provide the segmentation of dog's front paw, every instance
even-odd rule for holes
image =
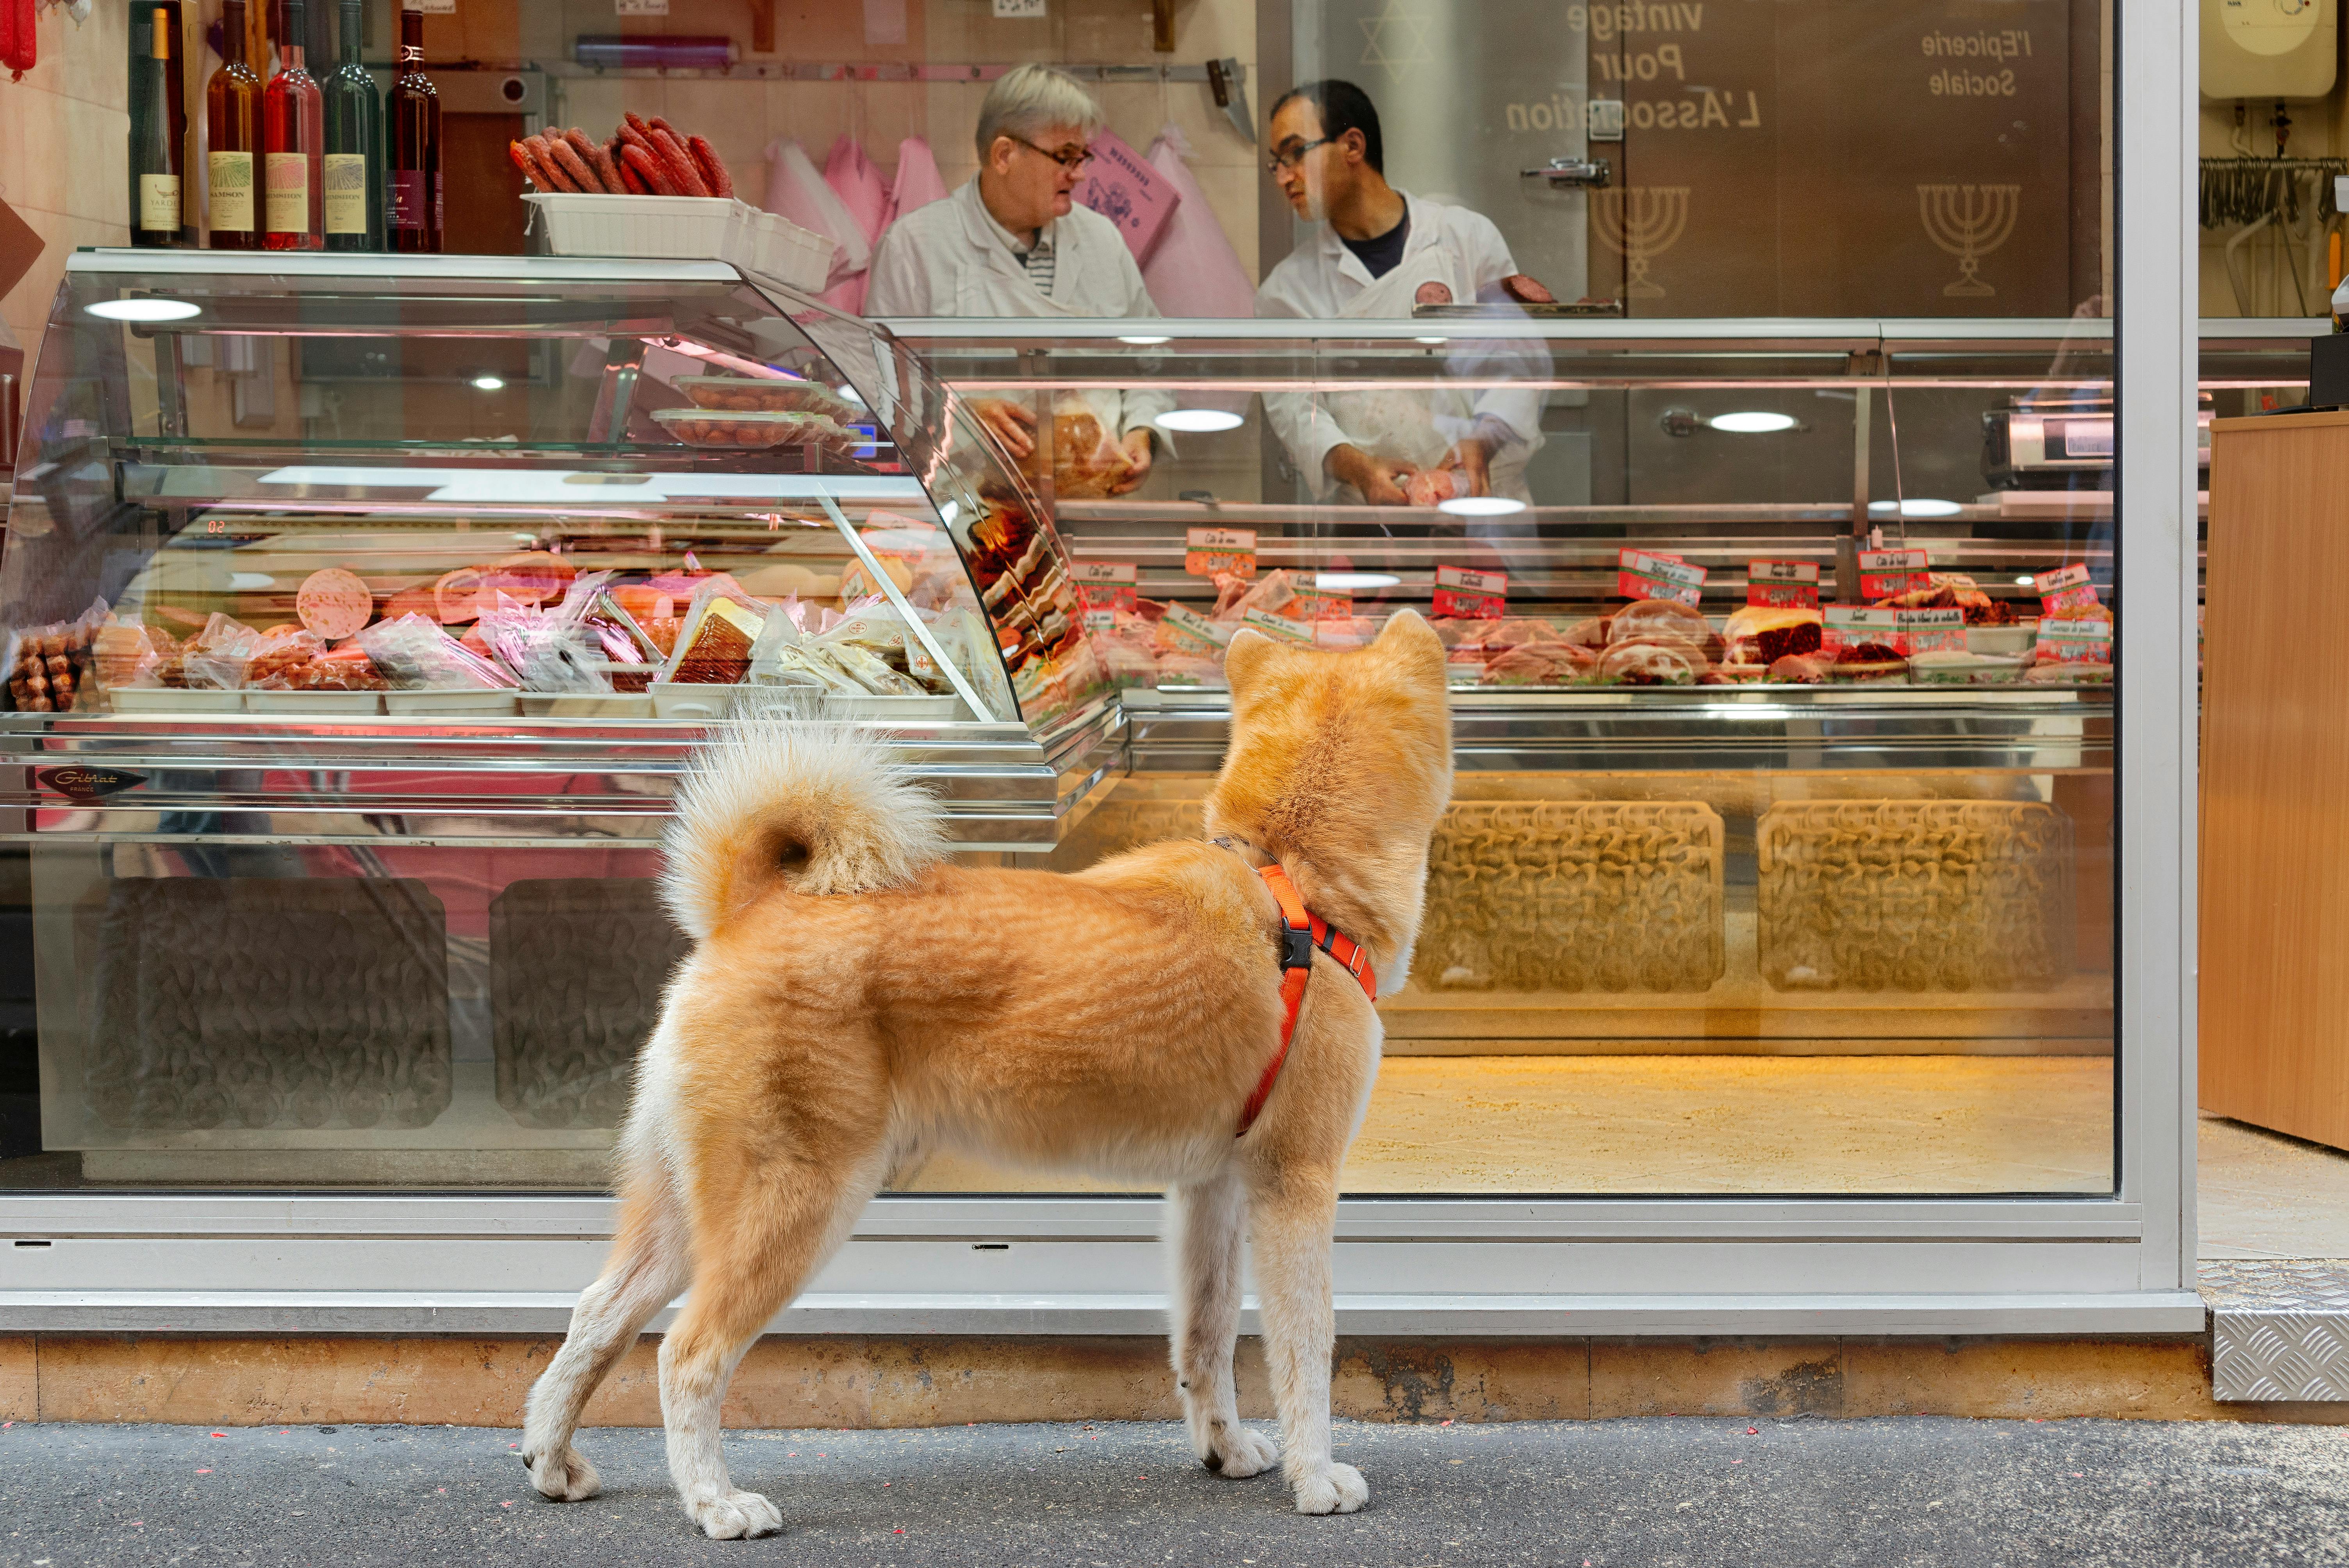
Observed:
[[[764,1495],[735,1490],[722,1497],[685,1500],[687,1510],[710,1539],[743,1539],[778,1532],[781,1528],[780,1511]]]
[[[566,1444],[559,1449],[533,1457],[525,1453],[523,1457],[534,1488],[545,1498],[558,1501],[578,1501],[597,1496],[601,1481],[595,1469],[575,1448]]]
[[[1355,1512],[1364,1506],[1368,1494],[1367,1484],[1358,1469],[1350,1465],[1333,1462],[1325,1473],[1303,1479],[1296,1487],[1296,1509],[1302,1513],[1312,1515]]]
[[[1201,1460],[1206,1468],[1228,1479],[1243,1479],[1259,1474],[1278,1462],[1278,1448],[1271,1439],[1234,1423],[1217,1422],[1202,1445]]]

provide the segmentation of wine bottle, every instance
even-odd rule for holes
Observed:
[[[265,86],[263,98],[265,247],[272,250],[323,250],[324,146],[323,101],[319,87],[306,68],[304,41],[306,26],[304,0],[284,0],[284,23],[280,34],[281,68]]]
[[[423,69],[422,15],[419,0],[403,0],[398,75],[390,89],[389,207],[388,232],[392,251],[436,253],[443,249],[441,109],[436,88]]]
[[[130,142],[135,184],[132,192],[133,243],[143,247],[178,247],[180,241],[184,130],[172,120],[169,78],[173,64],[171,53],[172,32],[169,13],[161,7],[150,8],[150,46],[139,61],[140,78],[132,97],[138,118]]]
[[[260,248],[261,237],[256,203],[262,81],[250,63],[245,0],[225,0],[222,39],[223,59],[206,85],[211,244],[213,249],[253,250]]]
[[[378,88],[361,60],[365,0],[340,0],[339,65],[324,84],[326,130],[324,217],[326,249],[344,252],[380,251],[384,245],[383,113]]]

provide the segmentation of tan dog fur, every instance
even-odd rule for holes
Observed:
[[[1150,845],[1072,875],[950,866],[928,799],[896,779],[873,743],[812,726],[752,725],[714,748],[681,799],[670,846],[670,903],[698,945],[671,981],[619,1149],[620,1230],[605,1273],[581,1295],[565,1344],[532,1393],[522,1457],[546,1498],[588,1498],[599,1483],[571,1439],[586,1399],[657,1311],[691,1285],[658,1357],[670,1467],[686,1509],[710,1537],[739,1537],[781,1528],[773,1503],[731,1486],[720,1448],[719,1404],[739,1357],[838,1247],[894,1164],[914,1151],[949,1147],[1008,1162],[1167,1182],[1174,1212],[1174,1359],[1194,1449],[1210,1469],[1238,1478],[1269,1467],[1274,1445],[1238,1423],[1233,1379],[1244,1230],[1251,1230],[1286,1479],[1302,1512],[1353,1511],[1368,1496],[1361,1473],[1330,1459],[1331,1250],[1340,1166],[1365,1110],[1381,1047],[1379,1017],[1360,986],[1321,953],[1278,1087],[1247,1137],[1234,1129],[1278,1040],[1278,906],[1251,865],[1278,859],[1312,910],[1364,944],[1385,990],[1402,985],[1420,921],[1429,842],[1452,786],[1444,649],[1425,623],[1406,612],[1364,650],[1338,655],[1288,649],[1246,631],[1228,648],[1233,739],[1205,813],[1208,833],[1243,840],[1256,861],[1202,841]]]

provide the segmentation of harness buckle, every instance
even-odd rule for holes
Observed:
[[[1282,943],[1280,963],[1283,970],[1309,970],[1315,944],[1310,928],[1291,926],[1284,923],[1281,929]]]

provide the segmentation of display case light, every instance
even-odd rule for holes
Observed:
[[[1213,433],[1232,430],[1244,423],[1242,417],[1226,410],[1207,408],[1175,408],[1160,415],[1153,421],[1161,428],[1178,433]]]
[[[2033,586],[2036,580],[2030,574],[2023,574],[2015,577],[2014,582],[2017,586]]]
[[[471,385],[477,389],[485,392],[494,392],[503,389],[506,384],[502,377],[489,374],[483,374],[471,378]]]
[[[1398,586],[1401,579],[1394,574],[1367,572],[1339,571],[1316,573],[1315,586],[1318,591],[1352,593],[1380,590]]]
[[[1144,335],[1119,335],[1117,341],[1123,344],[1137,346],[1154,346],[1166,345],[1172,341],[1171,336]]]
[[[86,307],[88,315],[109,320],[143,324],[188,319],[202,313],[199,306],[187,301],[143,295],[95,303]]]
[[[1438,510],[1454,516],[1471,517],[1494,517],[1508,515],[1526,510],[1526,503],[1510,498],[1488,495],[1456,497],[1437,503]]]
[[[1909,519],[1944,518],[1957,515],[1961,509],[1960,503],[1941,499],[1921,498],[1897,501],[1882,500],[1870,502],[1868,510],[1871,515],[1881,517],[1898,516]]]
[[[1449,339],[1440,335],[1422,335],[1414,338],[1414,342],[1426,346],[1441,346],[1448,343]]]
[[[1758,434],[1779,433],[1795,428],[1797,423],[1795,418],[1781,413],[1755,410],[1725,413],[1710,418],[1705,423],[1715,431],[1735,434]]]

